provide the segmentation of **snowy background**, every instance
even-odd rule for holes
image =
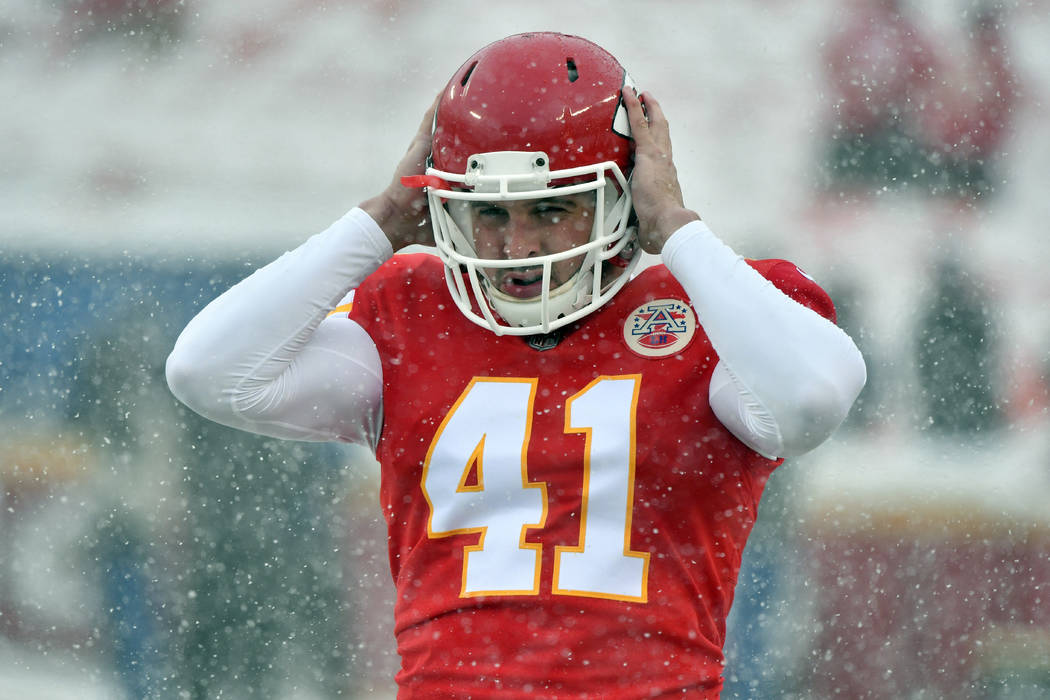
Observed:
[[[238,4],[207,0],[0,0],[0,627],[0,698],[243,697],[387,697],[396,660],[389,625],[390,585],[370,457],[344,448],[288,445],[239,436],[197,420],[174,404],[162,383],[162,359],[194,310],[257,266],[316,232],[385,184],[426,107],[451,73],[479,46],[526,29],[574,32],[604,45],[665,105],[687,202],[744,256],[792,258],[830,290],[869,361],[870,385],[855,415],[830,443],[780,469],[772,480],[742,575],[730,631],[726,697],[1045,697],[1050,695],[1050,442],[1048,416],[1050,209],[1050,5],[1044,0],[979,3],[968,0],[902,1],[953,71],[940,81],[963,96],[981,88],[968,71],[973,18],[981,8],[995,8],[1016,81],[993,171],[994,194],[975,200],[890,185],[827,186],[821,172],[836,117],[826,50],[851,19],[878,0],[515,3],[275,0]],[[930,395],[958,405],[979,380],[946,389],[935,371],[974,350],[995,418],[941,427]],[[941,324],[976,313],[977,323],[952,346],[921,330],[933,308]],[[939,286],[937,269],[948,262],[962,268],[962,287]]]

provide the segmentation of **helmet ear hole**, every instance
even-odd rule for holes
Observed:
[[[568,78],[570,83],[576,82],[579,78],[579,74],[575,61],[571,57],[566,59],[567,66],[568,72]]]
[[[467,69],[463,75],[460,81],[460,86],[465,88],[479,61],[473,61]]]

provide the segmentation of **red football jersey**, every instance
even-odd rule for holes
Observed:
[[[468,321],[449,299],[441,261],[430,255],[395,256],[360,286],[350,314],[374,339],[382,359],[384,424],[377,454],[381,466],[381,500],[388,526],[390,563],[396,587],[395,630],[402,665],[399,698],[564,698],[717,697],[721,687],[725,625],[745,545],[766,480],[779,461],[766,460],[731,435],[713,414],[708,401],[709,380],[717,358],[680,285],[661,264],[645,270],[608,303],[544,347],[533,337],[499,336]],[[828,295],[790,263],[774,260],[751,264],[787,294],[831,319],[835,313]]]

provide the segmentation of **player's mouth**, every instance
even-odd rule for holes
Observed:
[[[541,295],[543,286],[542,268],[530,268],[522,270],[509,270],[502,274],[497,286],[500,291],[509,296],[520,299],[534,298]]]

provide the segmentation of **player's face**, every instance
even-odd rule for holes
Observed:
[[[565,196],[535,200],[480,202],[471,203],[474,243],[479,257],[486,259],[528,258],[557,253],[585,244],[590,240],[593,222],[594,193],[580,193]],[[496,288],[510,296],[523,299],[535,297],[541,293],[542,281],[542,266],[523,266],[514,268],[492,269],[487,273]],[[555,288],[569,280],[582,264],[582,256],[553,263],[551,289]]]

